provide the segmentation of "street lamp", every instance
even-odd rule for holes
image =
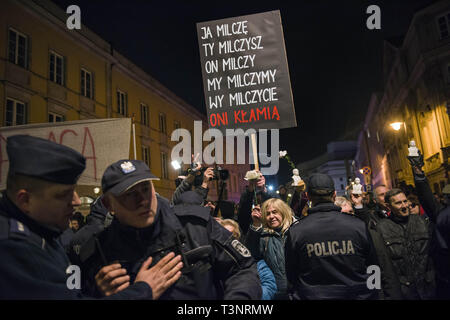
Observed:
[[[171,163],[172,167],[176,170],[179,170],[181,167],[180,163],[176,160],[173,160]]]
[[[392,122],[394,123],[390,123],[390,126],[396,131],[400,130],[401,126],[402,126],[403,122]]]

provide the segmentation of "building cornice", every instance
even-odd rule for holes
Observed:
[[[48,0],[34,0],[30,1],[24,0],[18,0],[13,4],[18,4],[30,14],[46,22],[52,28],[75,43],[82,46],[89,51],[93,52],[117,68],[126,75],[133,79],[139,84],[156,93],[167,101],[179,111],[183,113],[187,112],[194,117],[206,123],[206,116],[180,98],[128,59],[112,48],[110,44],[92,31],[84,25],[81,26],[81,30],[68,30],[66,24],[67,14],[55,4]]]

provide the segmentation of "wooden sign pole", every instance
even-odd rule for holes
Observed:
[[[256,133],[252,133],[251,136],[252,145],[253,157],[255,166],[255,170],[259,170],[258,155],[257,150]]]

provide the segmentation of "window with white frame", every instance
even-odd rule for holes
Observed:
[[[439,27],[440,38],[443,39],[449,37],[450,31],[450,12],[438,17],[437,19],[438,29]]]
[[[60,55],[53,51],[50,51],[49,77],[51,81],[61,85],[64,85],[64,71],[65,73],[64,57]]]
[[[21,101],[9,98],[7,98],[6,105],[5,126],[7,126],[22,125],[27,123],[27,107],[25,103]]]
[[[49,112],[48,117],[48,122],[53,123],[59,122],[63,122],[64,121],[64,117],[65,116],[61,115],[55,113]]]
[[[169,178],[168,168],[168,164],[167,159],[168,161],[167,154],[163,152],[161,152],[161,166],[162,178],[167,179]]]
[[[140,104],[141,114],[141,124],[147,126],[149,126],[149,117],[148,106],[146,104],[142,103]]]
[[[149,168],[150,168],[150,154],[149,147],[147,146],[142,146],[142,160],[146,163]]]
[[[160,132],[165,133],[167,133],[166,126],[166,115],[162,113],[160,113],[159,116],[159,126]]]
[[[92,99],[93,97],[93,78],[92,73],[87,70],[82,68],[81,71],[81,94],[86,97]]]
[[[27,68],[28,56],[28,37],[25,35],[11,28],[10,27],[8,34],[9,41],[8,48],[8,59],[10,62],[25,68]]]
[[[127,95],[126,93],[119,90],[117,90],[117,113],[118,113],[122,115],[127,116],[128,112],[127,107]]]

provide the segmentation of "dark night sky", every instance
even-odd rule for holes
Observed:
[[[82,23],[109,42],[119,51],[191,105],[206,114],[203,91],[196,30],[195,23],[280,9],[282,21],[298,127],[280,130],[280,150],[287,150],[294,162],[306,161],[325,152],[327,142],[357,137],[344,137],[355,127],[362,123],[367,109],[371,93],[383,90],[382,75],[382,59],[383,39],[405,34],[415,11],[429,4],[433,0],[341,1],[330,0],[268,1],[172,1],[116,0],[100,1],[52,0],[64,9],[71,4],[80,5]],[[381,30],[367,30],[366,25],[366,7],[375,3],[381,7]],[[283,165],[281,174],[288,177],[287,170]]]

